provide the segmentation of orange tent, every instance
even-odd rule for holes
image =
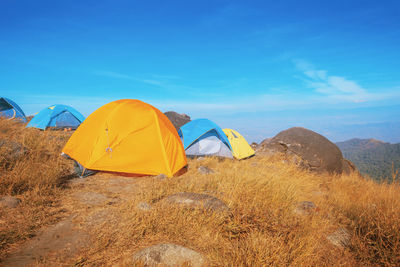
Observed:
[[[77,129],[64,147],[63,152],[77,161],[87,169],[135,174],[154,175],[163,173],[170,177],[172,176],[187,164],[185,153],[181,140],[175,128],[167,117],[161,111],[150,105],[139,100],[125,99],[109,103],[101,107],[91,114]]]

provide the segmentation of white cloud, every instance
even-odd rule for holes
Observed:
[[[323,70],[316,70],[314,66],[308,62],[303,60],[295,60],[294,62],[298,70],[299,70],[304,74],[306,81],[307,85],[313,89],[314,91],[329,97],[333,99],[345,101],[350,101],[356,103],[366,102],[373,99],[373,95],[367,92],[368,91],[354,81],[346,79],[345,77],[337,76],[332,76],[328,75],[327,71]]]
[[[135,79],[131,76],[115,72],[109,71],[93,71],[93,74],[100,76],[115,78],[122,79],[128,79],[133,80]]]
[[[130,80],[147,84],[158,86],[164,86],[164,84],[163,82],[156,79],[145,79],[134,77],[136,76],[128,75],[111,71],[93,71],[93,74],[96,75],[106,77],[114,78],[119,79],[123,79]]]

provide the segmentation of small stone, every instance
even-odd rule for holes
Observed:
[[[149,211],[151,209],[151,205],[149,203],[143,202],[141,202],[137,204],[138,209],[139,209],[143,211]]]
[[[164,243],[145,248],[133,254],[133,261],[140,261],[147,266],[183,266],[184,264],[188,264],[193,267],[200,267],[204,265],[205,261],[204,257],[199,253],[193,250],[176,244]]]
[[[155,178],[161,180],[163,180],[167,178],[168,177],[164,174],[160,174],[154,177]]]
[[[0,206],[3,207],[12,208],[16,208],[21,202],[22,201],[18,198],[10,196],[5,196],[0,198]]]
[[[224,202],[217,198],[210,195],[204,194],[185,192],[181,192],[176,194],[171,195],[166,198],[165,201],[170,204],[175,204],[182,205],[188,208],[200,208],[217,212],[228,212],[229,209]]]
[[[315,211],[316,210],[316,206],[313,202],[309,201],[300,201],[302,202],[298,202],[297,201],[296,206],[294,210],[294,213],[298,215],[308,215]]]
[[[19,159],[20,159],[25,155],[26,155],[29,150],[20,143],[4,139],[0,139],[0,146],[2,149],[2,161],[5,163],[14,163]]]
[[[350,236],[351,238],[349,231],[346,229],[341,227],[331,234],[327,236],[327,239],[330,243],[339,248],[344,248],[348,246],[350,242]]]
[[[215,172],[213,170],[209,168],[204,166],[200,166],[198,169],[198,171],[202,174],[211,174]]]
[[[202,161],[206,158],[202,157],[199,157],[195,160],[200,161]]]

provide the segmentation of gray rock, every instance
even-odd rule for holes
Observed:
[[[189,264],[189,266],[196,267],[200,267],[204,265],[206,261],[204,257],[199,253],[193,250],[176,244],[164,243],[145,248],[133,254],[133,261],[140,261],[147,266],[181,266],[185,264]]]
[[[199,161],[203,161],[205,158],[201,156],[199,158],[198,156],[196,160]]]
[[[317,172],[324,172],[340,174],[344,173],[348,173],[356,169],[352,163],[344,159],[341,151],[336,145],[323,136],[317,133],[307,129],[299,127],[293,127],[280,133],[271,139],[264,140],[260,145],[260,152],[268,154],[283,153],[289,160],[291,162],[303,168]]]
[[[147,211],[151,210],[151,205],[149,203],[143,202],[141,202],[137,204],[138,209],[139,209],[143,211]]]
[[[294,213],[298,215],[308,215],[312,213],[316,210],[316,206],[313,202],[309,201],[302,201],[297,203],[294,209]]]
[[[171,195],[165,198],[164,202],[171,204],[176,204],[181,205],[188,208],[197,208],[214,211],[215,212],[228,212],[229,209],[224,202],[217,198],[210,195],[204,194],[185,192],[181,192],[176,194]]]
[[[209,168],[204,166],[200,166],[198,169],[198,171],[202,174],[211,174],[215,172],[213,170]]]
[[[254,142],[249,146],[251,146],[253,150],[257,150],[257,149],[259,145],[255,142]]]
[[[154,178],[162,180],[166,179],[168,177],[164,174],[160,174],[154,177]]]
[[[168,111],[164,113],[172,123],[176,129],[178,131],[180,127],[187,123],[191,121],[191,117],[185,114],[179,114],[173,111]]]
[[[22,201],[18,198],[10,196],[5,196],[0,198],[0,206],[3,207],[12,208],[16,208],[21,202]]]
[[[326,237],[329,242],[335,246],[339,248],[344,248],[349,246],[351,236],[348,230],[344,228],[339,228],[334,232]]]
[[[5,164],[5,167],[9,167],[13,165],[17,160],[22,158],[22,157],[28,153],[28,149],[21,144],[20,143],[4,139],[0,139],[0,146],[3,152],[2,154],[2,158],[0,159],[0,163]]]

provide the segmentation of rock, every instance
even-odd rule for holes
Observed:
[[[155,178],[161,180],[163,180],[167,178],[168,177],[164,174],[160,174],[154,177]]]
[[[21,200],[18,198],[10,196],[5,196],[0,198],[0,207],[15,208],[21,203]]]
[[[180,127],[187,123],[191,121],[190,117],[188,115],[184,114],[179,114],[173,111],[169,111],[164,113],[172,123],[176,129],[177,130],[179,130]]]
[[[198,171],[202,174],[211,174],[215,172],[213,170],[209,168],[204,166],[200,166],[198,169]]]
[[[271,154],[278,153],[283,153],[289,160],[291,162],[303,168],[320,173],[325,172],[338,174],[349,173],[354,166],[344,159],[341,151],[336,145],[323,136],[310,130],[299,127],[293,127],[280,133],[271,139],[264,140],[260,146],[260,151]]]
[[[228,212],[229,210],[225,203],[217,198],[210,195],[204,194],[185,192],[181,192],[176,194],[171,195],[165,198],[165,202],[171,204],[176,204],[184,206],[188,208],[199,208],[216,212]]]
[[[350,174],[348,173],[354,172],[359,173],[357,174],[361,175],[358,170],[354,163],[349,160],[348,160],[344,158],[343,161],[343,169],[344,173]]]
[[[203,161],[205,158],[201,156],[196,159],[198,161]]]
[[[258,146],[259,145],[255,142],[254,142],[249,146],[251,146],[253,150],[257,150]]]
[[[205,260],[203,256],[199,253],[193,250],[176,244],[164,243],[145,248],[133,254],[133,261],[140,261],[147,266],[183,266],[184,264],[188,264],[193,267],[200,267],[205,264]]]
[[[151,205],[149,203],[143,202],[141,202],[137,204],[138,209],[139,209],[143,211],[147,211],[151,210]]]
[[[351,238],[350,234],[348,230],[344,228],[339,228],[334,232],[326,237],[329,242],[335,246],[339,248],[343,248],[348,247],[348,246],[350,242],[350,238]]]
[[[28,150],[28,149],[21,144],[20,143],[4,139],[0,139],[0,145],[2,157],[1,158],[0,163],[4,163],[7,165],[4,167],[8,167],[11,164],[13,164],[20,158],[27,154]]]
[[[297,203],[296,202],[295,210],[294,208],[294,213],[298,215],[308,215],[312,213],[316,210],[317,207],[316,206],[313,202],[309,201],[302,201]]]

